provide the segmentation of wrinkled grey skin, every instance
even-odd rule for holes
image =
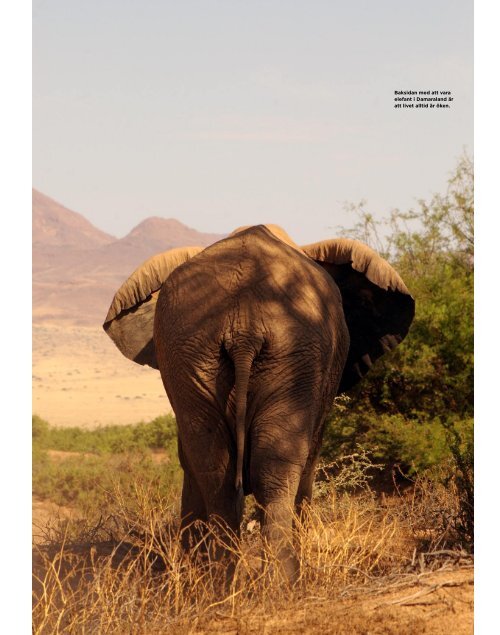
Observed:
[[[311,498],[315,467],[319,453],[325,418],[336,396],[349,348],[349,337],[338,287],[326,271],[298,250],[279,240],[263,227],[259,226],[241,232],[206,249],[196,257],[175,269],[162,286],[156,308],[154,330],[156,357],[164,385],[177,419],[180,459],[184,474],[181,514],[185,547],[194,539],[192,521],[220,518],[234,534],[239,535],[243,494],[253,493],[262,510],[262,534],[278,557],[288,578],[292,581],[297,577],[297,562],[291,546],[293,510]]]
[[[163,252],[143,263],[123,284],[114,296],[103,327],[124,355],[135,362],[159,369],[177,419],[180,462],[184,470],[182,501],[182,538],[185,549],[204,541],[195,521],[205,521],[224,539],[238,535],[245,494],[253,493],[261,509],[262,533],[289,581],[295,581],[299,569],[291,544],[293,509],[300,511],[303,502],[311,498],[314,470],[319,454],[325,418],[337,394],[350,389],[368,372],[375,360],[399,344],[406,335],[414,315],[414,300],[396,271],[374,251],[356,240],[332,238],[298,248],[282,229],[273,225],[237,229],[231,236],[209,247],[182,247]],[[214,550],[217,559],[229,555],[217,540],[205,540],[204,549]],[[231,575],[231,558],[227,570]]]

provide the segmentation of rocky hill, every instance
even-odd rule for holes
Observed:
[[[97,247],[108,244],[116,240],[114,237],[96,228],[86,219],[82,215],[68,209],[52,199],[33,189],[32,194],[32,239],[34,247],[71,247],[79,250]]]
[[[127,276],[145,260],[155,254],[175,247],[195,245],[206,246],[221,239],[223,235],[202,233],[186,226],[178,220],[155,217],[147,218],[138,225],[125,237],[118,239],[96,228],[84,217],[37,191],[33,189],[33,319],[35,323],[62,323],[78,325],[101,325],[114,293]]]

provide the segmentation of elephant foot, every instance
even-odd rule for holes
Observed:
[[[265,554],[263,568],[271,579],[277,578],[280,585],[284,583],[290,587],[294,587],[298,582],[300,575],[300,565],[295,553],[289,548],[276,551],[266,545],[265,550]]]

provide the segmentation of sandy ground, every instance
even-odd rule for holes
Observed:
[[[209,627],[193,628],[190,633],[223,633],[227,635],[241,633],[259,633],[264,635],[305,633],[310,634],[322,633],[336,635],[473,635],[474,574],[472,568],[451,568],[447,570],[382,579],[345,599],[317,600],[306,598],[303,605],[286,608],[273,616],[254,614],[233,619],[221,611]]]
[[[171,411],[158,371],[134,363],[124,358],[101,328],[48,325],[34,325],[33,330],[33,411],[51,424],[64,427],[69,426],[94,427],[110,424],[125,424],[151,420],[155,417]]]

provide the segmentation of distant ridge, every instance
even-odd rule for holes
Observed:
[[[32,194],[32,233],[33,245],[56,246],[70,246],[80,249],[101,246],[116,240],[114,237],[96,228],[80,214],[68,209],[49,197],[33,189]]]
[[[174,246],[186,245],[203,244],[220,239],[220,236],[216,234],[204,234],[188,227],[174,218],[164,219],[156,216],[147,218],[140,223],[133,229],[120,241],[141,242],[164,244],[170,243]]]
[[[155,254],[180,246],[207,246],[221,239],[223,235],[199,232],[172,218],[151,217],[142,221],[123,238],[118,239],[98,229],[82,215],[67,208],[37,190],[33,190],[33,322],[38,323],[50,322],[80,325],[101,325],[113,296],[119,285],[145,260]]]

